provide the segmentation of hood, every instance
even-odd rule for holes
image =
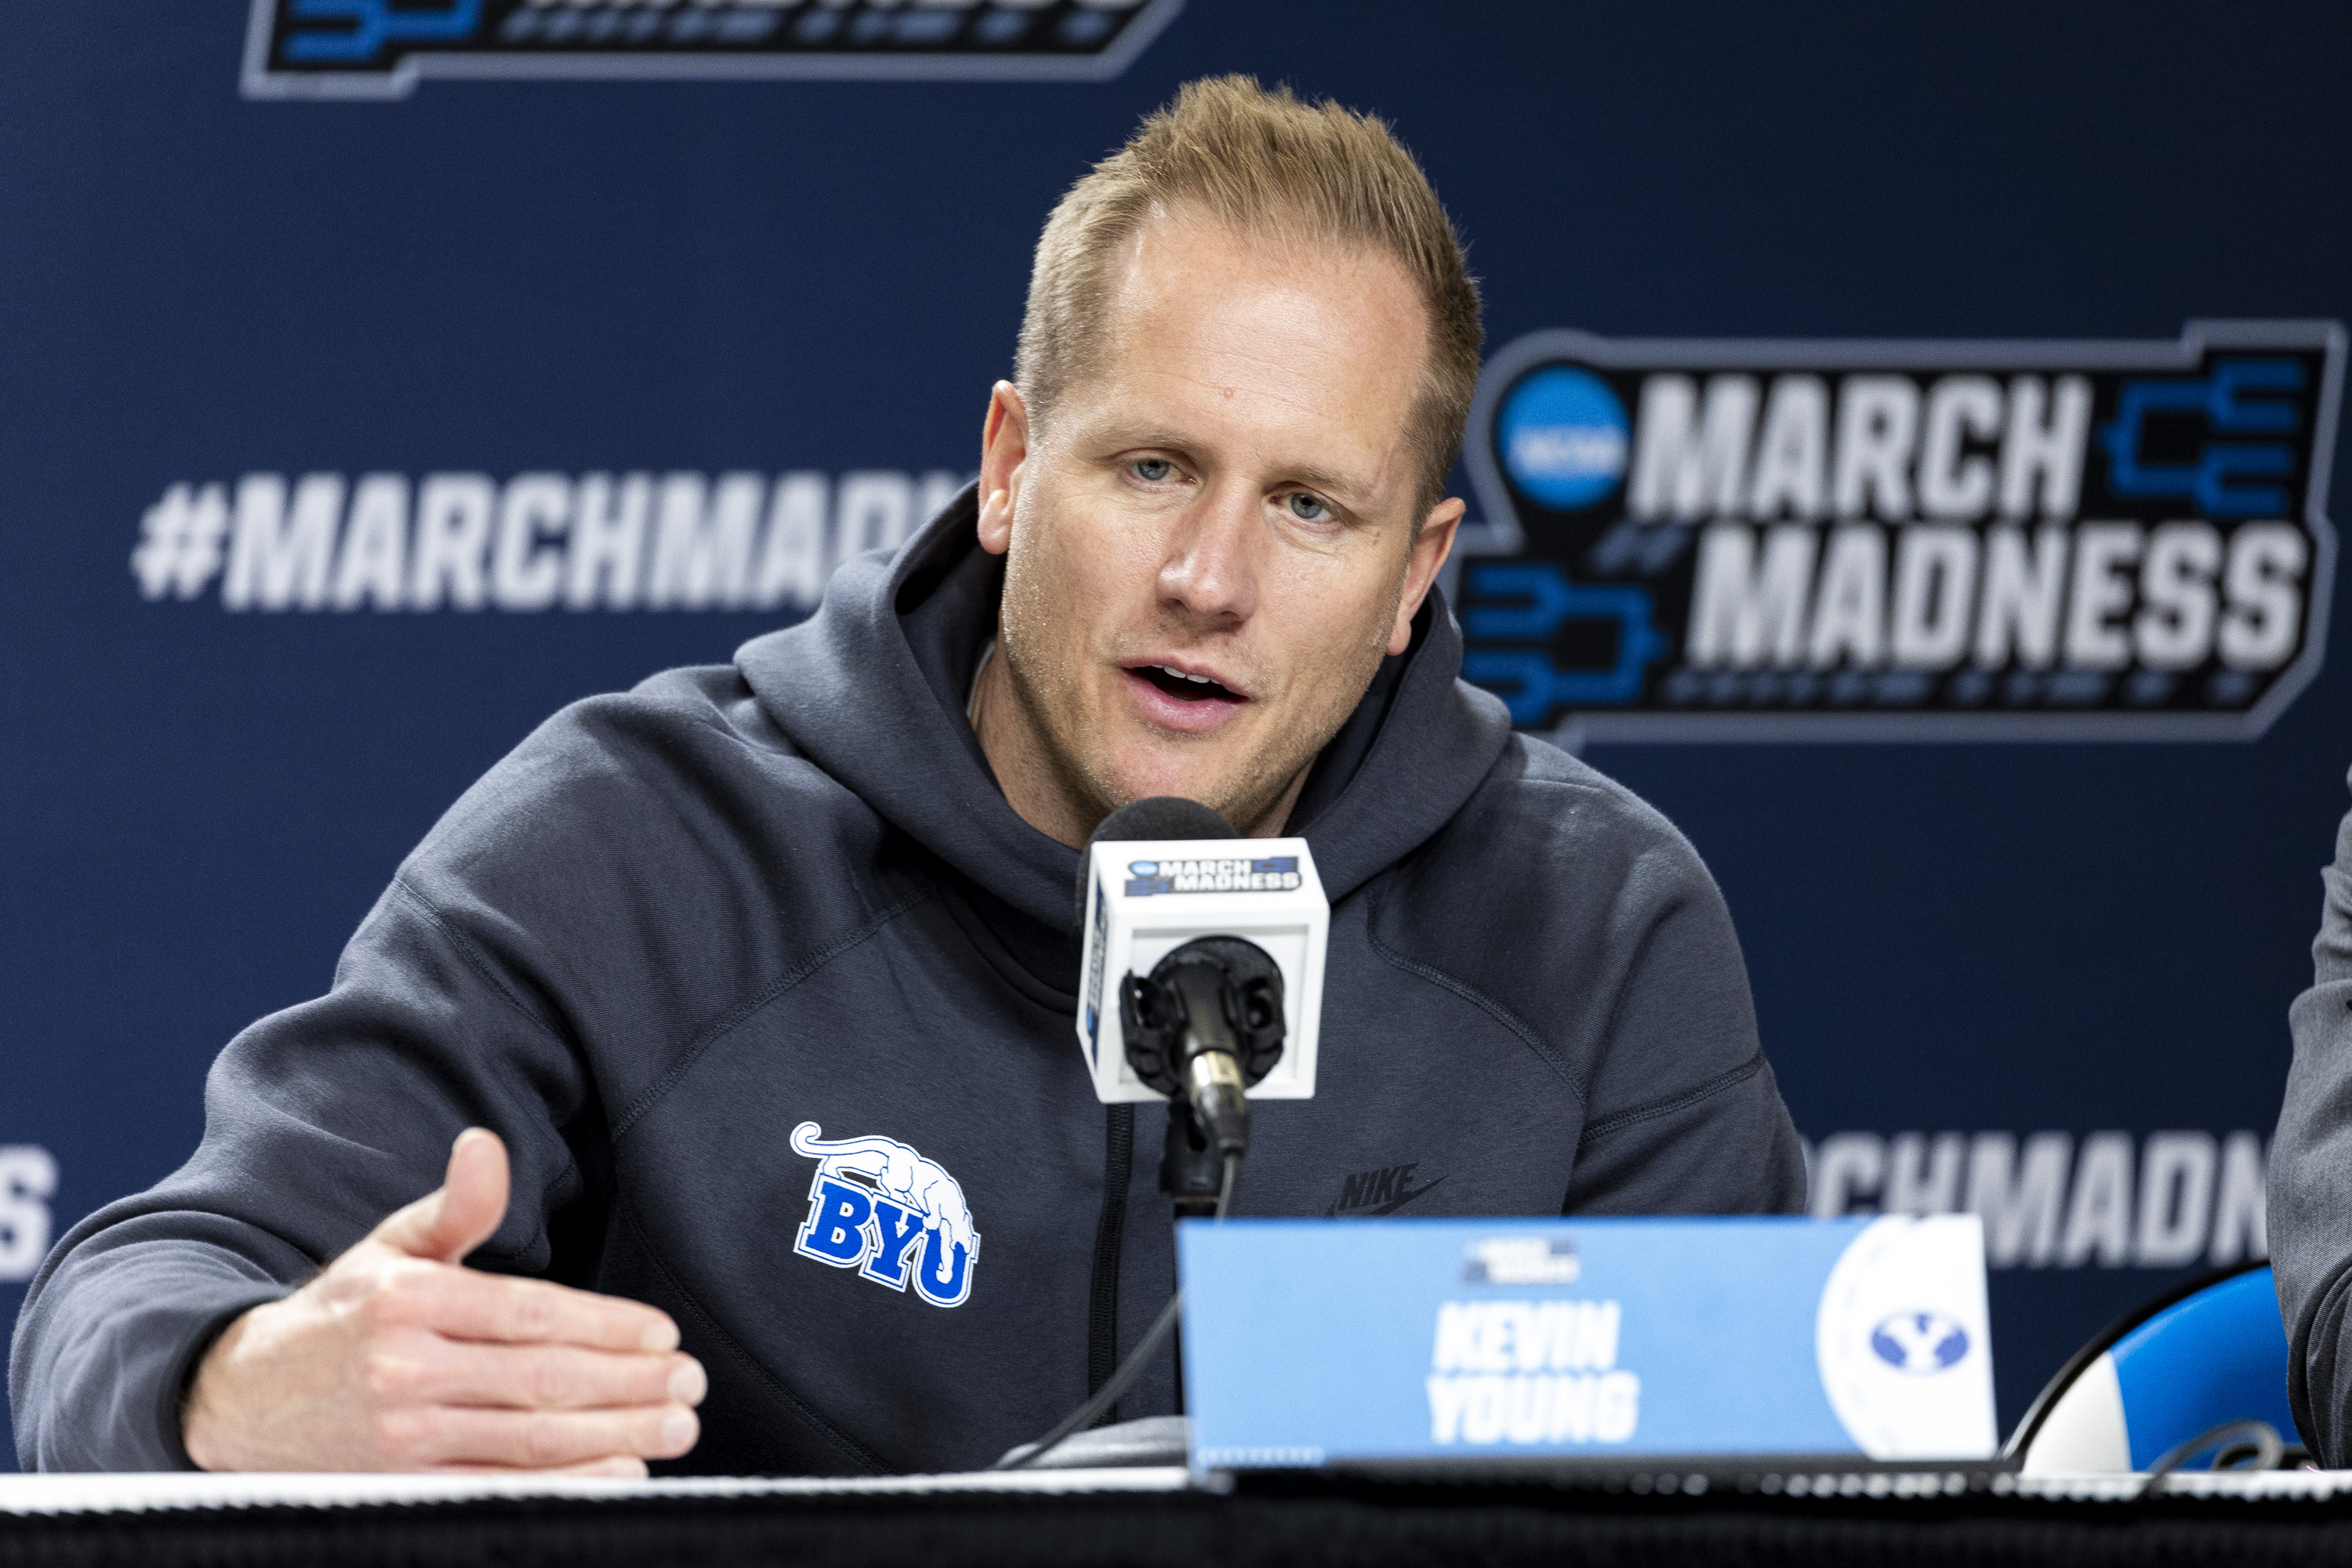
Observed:
[[[831,579],[817,612],[803,623],[745,643],[734,660],[763,709],[802,754],[999,902],[1057,931],[1070,931],[1079,853],[1026,824],[1009,805],[964,715],[980,647],[994,628],[1003,563],[977,545],[977,487],[970,487],[896,552],[872,552],[843,564]],[[1425,841],[1452,817],[1491,768],[1510,733],[1507,714],[1499,700],[1460,681],[1461,633],[1434,587],[1415,622],[1412,647],[1384,661],[1363,701],[1316,763],[1287,831],[1308,839],[1328,896],[1336,902]]]

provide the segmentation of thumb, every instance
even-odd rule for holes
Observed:
[[[462,1132],[453,1145],[442,1188],[391,1215],[377,1229],[373,1239],[408,1255],[455,1265],[489,1238],[504,1217],[509,1193],[509,1160],[501,1139],[478,1126]]]

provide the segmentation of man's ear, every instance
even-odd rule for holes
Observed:
[[[1402,655],[1411,647],[1412,623],[1451,551],[1466,504],[1458,498],[1447,498],[1430,510],[1409,555],[1404,587],[1386,651],[1391,656]]]
[[[978,540],[984,551],[1002,555],[1009,549],[1014,511],[1028,449],[1029,436],[1027,409],[1016,386],[1001,380],[993,385],[984,421],[979,487]]]

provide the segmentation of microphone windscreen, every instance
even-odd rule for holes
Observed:
[[[1238,837],[1236,830],[1216,811],[1198,802],[1184,797],[1162,796],[1139,799],[1108,814],[1090,837],[1089,842],[1227,838]]]
[[[1139,799],[1115,810],[1104,818],[1089,838],[1087,855],[1082,855],[1076,889],[1078,919],[1082,925],[1086,911],[1092,845],[1102,842],[1233,838],[1240,836],[1228,821],[1212,807],[1184,797],[1160,796]]]

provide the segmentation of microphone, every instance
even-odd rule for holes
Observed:
[[[1089,841],[1078,889],[1086,975],[1076,1028],[1099,1100],[1113,1103],[1164,1097],[1171,1102],[1171,1130],[1160,1178],[1182,1214],[1213,1207],[1223,1166],[1247,1152],[1250,1098],[1311,1098],[1328,909],[1304,839],[1242,841],[1219,814],[1190,799],[1154,797],[1127,805],[1106,818]]]
[[[1237,838],[1240,835],[1220,813],[1202,804],[1179,795],[1139,798],[1109,813],[1094,830],[1083,858],[1076,890],[1077,911],[1082,922],[1087,911],[1095,847],[1106,843]]]
[[[1077,891],[1085,980],[1075,1029],[1097,1096],[1105,1104],[1167,1098],[1171,1117],[1160,1178],[1179,1218],[1224,1216],[1249,1139],[1249,1098],[1311,1098],[1329,909],[1305,839],[1243,840],[1216,811],[1186,798],[1151,797],[1120,807],[1097,826],[1082,858]],[[1037,1442],[1007,1451],[993,1468],[1029,1467],[1108,1412],[1177,1329],[1180,1291],[1101,1388]]]
[[[1148,977],[1129,973],[1120,982],[1120,1014],[1126,1053],[1139,1078],[1164,1094],[1183,1093],[1199,1124],[1224,1156],[1246,1153],[1249,1117],[1245,1090],[1280,1059],[1284,1032],[1282,977],[1278,967],[1261,948],[1241,937],[1204,937],[1186,943],[1163,958]]]

